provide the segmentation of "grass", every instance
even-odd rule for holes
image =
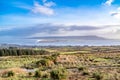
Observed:
[[[0,69],[7,68],[17,67],[21,67],[25,65],[33,63],[40,60],[42,56],[20,56],[18,57],[14,56],[16,57],[8,56],[10,57],[5,57],[0,60]]]
[[[42,55],[20,56],[16,56],[0,57],[0,80],[37,80],[51,80],[51,78],[55,78],[51,75],[57,75],[58,78],[62,78],[60,76],[62,75],[61,72],[62,71],[60,68],[60,70],[57,68],[61,67],[66,70],[65,75],[66,79],[62,79],[65,80],[73,80],[77,79],[84,80],[104,80],[104,79],[108,80],[112,79],[113,80],[119,80],[120,76],[119,74],[120,72],[120,67],[119,69],[120,63],[120,53],[98,53],[100,52],[94,53],[90,53],[92,49],[93,48],[83,48],[83,50],[76,49],[72,47],[72,49],[68,47],[69,48],[63,49],[65,48],[52,48],[51,51],[52,52],[53,50],[54,53],[55,54],[47,55]],[[7,72],[11,71],[16,75],[9,77],[3,77],[1,76],[5,73],[9,73]],[[24,70],[24,68],[33,69],[32,73],[25,70]],[[102,48],[100,48],[103,50],[106,50]],[[40,77],[38,77],[34,76],[36,75]],[[63,71],[62,73],[65,71],[63,69]],[[56,52],[54,52],[54,51],[58,51]],[[37,71],[37,72],[34,71],[38,70]],[[61,54],[58,54],[59,53]],[[53,73],[55,74],[52,74]]]
[[[70,51],[66,52],[60,52],[60,54],[65,54],[63,55],[68,54],[68,55],[71,54],[75,54],[82,53],[80,54],[84,53],[82,54],[87,53],[91,53],[88,51]]]

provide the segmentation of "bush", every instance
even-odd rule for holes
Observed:
[[[60,68],[62,69],[56,69],[51,71],[50,74],[50,75],[53,80],[57,80],[66,79],[67,75],[67,73],[66,69]]]
[[[36,62],[36,65],[39,66],[47,66],[47,67],[51,65],[53,63],[48,59],[43,59],[41,60]]]
[[[44,73],[42,76],[42,78],[49,78],[51,76],[47,73]]]
[[[32,72],[29,72],[28,75],[31,76],[32,76]]]
[[[11,77],[15,75],[16,74],[12,71],[9,71],[7,74],[8,77]]]
[[[41,77],[42,75],[42,74],[38,69],[36,72],[35,70],[35,74],[34,77]]]
[[[83,71],[82,75],[89,75],[89,72],[87,71]]]
[[[77,70],[82,71],[86,69],[86,67],[82,66],[81,66],[77,68],[79,69]]]
[[[98,72],[94,72],[96,73],[93,73],[93,78],[95,78],[97,80],[102,80],[103,76]]]

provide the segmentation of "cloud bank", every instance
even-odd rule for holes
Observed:
[[[30,26],[25,28],[23,27],[19,28],[5,29],[1,29],[0,34],[0,36],[9,36],[22,37],[26,38],[33,37],[38,37],[53,36],[82,36],[93,35],[102,37],[110,39],[120,39],[119,32],[120,34],[120,25],[115,25],[99,26],[82,26],[72,25],[68,26],[64,25],[56,25],[48,23],[46,24],[41,24],[33,26]]]

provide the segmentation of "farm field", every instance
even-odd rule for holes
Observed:
[[[31,55],[7,56],[1,56],[0,59],[0,80],[119,80],[120,78],[120,51],[119,53],[120,47],[118,46],[119,47],[113,46],[114,47],[108,46],[109,47],[104,47],[100,46],[102,47],[55,47],[49,48],[51,47],[45,48],[41,48],[36,50],[41,50],[41,49],[46,51],[50,53],[48,54],[43,54]]]

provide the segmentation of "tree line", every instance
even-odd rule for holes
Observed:
[[[45,50],[41,50],[27,49],[0,49],[0,56],[15,56],[28,55],[38,55],[49,54],[49,52]]]

